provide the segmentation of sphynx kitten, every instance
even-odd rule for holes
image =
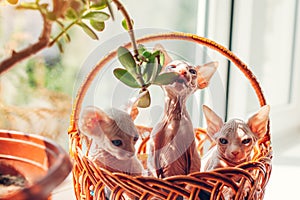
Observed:
[[[113,108],[109,110],[109,114],[106,113],[99,108],[90,106],[85,108],[82,113],[79,122],[79,128],[81,133],[85,137],[92,141],[89,153],[89,157],[100,167],[104,168],[112,172],[120,172],[135,176],[142,175],[143,173],[143,169],[142,165],[135,155],[135,146],[136,142],[139,138],[139,134],[130,115],[126,112]],[[122,197],[126,200],[136,199],[137,198],[127,192],[125,192]],[[112,192],[107,188],[105,188],[105,195],[107,200],[110,196]]]
[[[267,130],[267,126],[269,118],[270,106],[266,105],[260,108],[259,111],[249,118],[247,122],[239,119],[232,119],[225,123],[223,121],[218,115],[207,106],[203,105],[203,110],[207,123],[207,132],[210,137],[216,142],[216,146],[211,149],[202,160],[203,166],[203,171],[209,171],[217,168],[228,167],[232,167],[236,166],[240,164],[251,160],[251,154],[254,147],[257,141],[264,136]]]
[[[135,142],[139,139],[139,135],[130,115],[123,111],[113,108],[109,110],[110,114],[109,115],[100,109],[99,108],[90,106],[85,108],[82,113],[79,122],[79,128],[81,133],[91,139],[92,139],[92,144],[90,149],[89,156],[100,166],[114,172],[121,172],[133,175],[141,175],[143,170],[141,165],[135,154]]]
[[[210,171],[218,168],[229,167],[234,167],[238,165],[251,160],[251,155],[255,146],[257,141],[265,135],[267,130],[267,126],[269,118],[270,106],[266,105],[260,108],[258,112],[257,112],[249,118],[247,122],[239,119],[232,119],[225,123],[218,115],[207,106],[203,105],[203,110],[207,123],[207,132],[210,137],[216,142],[216,146],[211,149],[204,157],[202,160],[203,167],[202,167],[201,171]],[[230,200],[234,198],[232,190],[225,186],[222,192],[225,199]],[[244,189],[244,197],[248,196],[248,187],[246,182]],[[260,189],[257,189],[257,192],[255,192],[253,198],[257,200],[260,193]],[[207,195],[206,199],[210,198],[210,194],[205,194]]]
[[[206,87],[217,68],[218,64],[217,62],[212,62],[199,66],[192,65],[187,62],[180,60],[171,61],[170,58],[163,49],[167,63],[163,69],[162,73],[169,72],[175,72],[179,74],[179,78],[173,83],[168,85],[162,86],[165,96],[164,114],[162,119],[154,128],[150,135],[148,165],[153,176],[160,178],[163,178],[176,175],[186,175],[190,173],[199,171],[201,165],[199,153],[197,151],[195,143],[194,129],[188,112],[186,108],[186,102],[189,96],[193,94],[198,89],[202,89]]]

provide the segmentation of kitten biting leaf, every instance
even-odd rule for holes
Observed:
[[[196,149],[194,131],[190,117],[186,107],[186,102],[189,96],[193,94],[198,89],[202,89],[206,87],[212,76],[215,72],[218,65],[218,62],[212,62],[205,64],[202,66],[195,66],[181,60],[176,60],[172,61],[160,44],[155,47],[165,54],[165,62],[169,62],[163,68],[160,76],[165,73],[173,73],[177,74],[176,80],[168,84],[161,86],[165,95],[165,105],[163,118],[154,128],[150,135],[148,162],[148,166],[154,176],[162,178],[177,175],[184,175],[201,170],[200,169],[200,157]]]

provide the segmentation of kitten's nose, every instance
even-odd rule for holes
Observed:
[[[187,73],[188,72],[184,69],[180,69],[179,72],[180,75],[186,75]]]
[[[126,154],[128,158],[130,158],[134,156],[134,153],[132,152],[127,152],[127,154]]]
[[[236,156],[240,153],[237,151],[232,151],[231,153],[235,156]]]

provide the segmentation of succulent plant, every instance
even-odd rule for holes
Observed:
[[[141,108],[149,107],[151,103],[151,97],[148,88],[151,84],[158,85],[165,85],[173,83],[178,77],[178,74],[173,72],[165,73],[160,74],[164,61],[164,57],[163,53],[159,50],[155,50],[152,52],[146,49],[143,45],[138,45],[138,55],[133,55],[127,48],[120,46],[117,51],[119,61],[124,68],[116,68],[113,72],[116,78],[126,85],[133,88],[140,88],[140,93],[145,92],[143,96],[139,99],[138,103],[138,107],[143,107]]]

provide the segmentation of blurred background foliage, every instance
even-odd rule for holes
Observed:
[[[71,27],[59,42],[59,45],[55,45],[44,49],[28,59],[18,63],[12,68],[0,76],[0,113],[7,121],[11,120],[18,115],[31,115],[32,113],[40,117],[44,117],[38,111],[46,109],[54,115],[44,116],[45,120],[59,121],[61,130],[41,131],[40,127],[36,127],[39,121],[29,122],[33,128],[27,130],[19,127],[14,127],[18,122],[9,123],[7,122],[0,123],[0,128],[19,129],[25,132],[30,132],[45,135],[56,140],[64,135],[66,136],[72,104],[72,97],[76,95],[76,91],[74,91],[74,85],[85,60],[92,51],[107,40],[125,31],[121,24],[122,24],[123,17],[113,4],[114,22],[111,18],[105,21],[105,30],[101,32],[94,29],[89,20],[85,20],[87,26],[92,29],[97,36],[98,40],[93,40],[82,25]],[[154,0],[150,3],[146,0],[124,0],[123,3],[134,21],[134,26],[136,29],[145,28],[157,28],[187,32],[196,32],[197,16],[197,0],[186,1],[178,0]],[[0,62],[11,55],[12,51],[17,51],[35,42],[39,38],[43,25],[43,21],[39,12],[32,9],[20,9],[16,10],[14,6],[10,5],[4,0],[0,0]],[[61,33],[74,19],[68,19],[72,21],[66,21],[62,27],[62,23],[55,23],[52,29],[52,39]],[[106,6],[102,11],[109,14],[110,12]],[[33,2],[28,0],[21,0],[18,2]],[[81,0],[73,0],[73,2],[85,2]],[[41,3],[49,2],[50,1],[35,1]],[[64,144],[64,140],[59,144]],[[119,45],[123,44],[121,40]],[[56,131],[60,133],[53,133]]]

